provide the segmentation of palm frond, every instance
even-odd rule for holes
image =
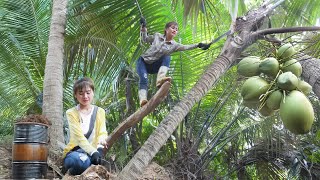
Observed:
[[[51,2],[42,0],[36,1],[25,1],[21,0],[13,1],[5,1],[0,2],[1,15],[0,20],[2,26],[0,34],[2,40],[0,44],[0,67],[1,69],[0,76],[4,79],[1,83],[1,88],[3,92],[0,96],[6,96],[5,101],[0,101],[1,107],[8,109],[5,112],[11,111],[6,115],[15,116],[20,116],[25,113],[36,101],[37,96],[40,94],[42,87],[42,77],[44,73],[44,66],[47,47],[46,43],[48,38],[50,11]]]

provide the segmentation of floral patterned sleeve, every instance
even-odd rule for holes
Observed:
[[[147,31],[142,32],[144,31],[139,32],[141,33],[141,38],[143,42],[148,43],[152,43],[154,39],[154,35],[149,35],[148,36]]]
[[[194,49],[198,47],[198,44],[185,45],[178,43],[177,42],[175,51],[181,51],[190,50]]]

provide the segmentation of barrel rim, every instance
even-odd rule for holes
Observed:
[[[30,164],[35,164],[44,165],[48,165],[48,161],[12,161],[12,165],[14,165],[15,163],[15,165]]]
[[[29,141],[29,142],[17,140],[13,140],[13,141],[12,145],[19,144],[26,144],[37,145],[41,144],[39,145],[47,145],[48,147],[49,143],[48,145],[49,139],[48,142],[42,141]]]
[[[31,122],[18,122],[14,124],[17,125],[25,125],[23,124],[28,125],[42,125],[47,127],[48,129],[49,127],[49,125],[43,123]]]

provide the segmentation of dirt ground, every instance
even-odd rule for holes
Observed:
[[[8,179],[10,178],[11,168],[11,147],[1,147],[0,145],[0,179]]]
[[[5,145],[1,145],[0,148],[0,179],[11,179],[11,170],[12,154],[12,150],[10,146],[9,145],[3,146]],[[67,180],[86,179],[107,179],[108,176],[110,180],[117,176],[115,174],[111,174],[107,172],[107,177],[105,172],[104,176],[96,172],[106,171],[107,170],[101,168],[102,166],[100,167],[96,167],[89,170],[86,175],[76,176],[69,176],[67,175],[62,178],[55,178],[52,170],[50,169],[48,170],[47,177],[49,179],[63,179]],[[152,162],[145,170],[143,174],[140,179],[141,180],[170,180],[172,179],[165,169],[154,162]]]

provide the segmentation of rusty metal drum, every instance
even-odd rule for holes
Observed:
[[[46,178],[47,171],[48,167],[47,163],[48,153],[48,125],[39,123],[29,122],[24,122],[20,123],[16,123],[14,127],[14,136],[12,150],[12,179],[28,179],[33,178],[38,179],[42,179]]]

